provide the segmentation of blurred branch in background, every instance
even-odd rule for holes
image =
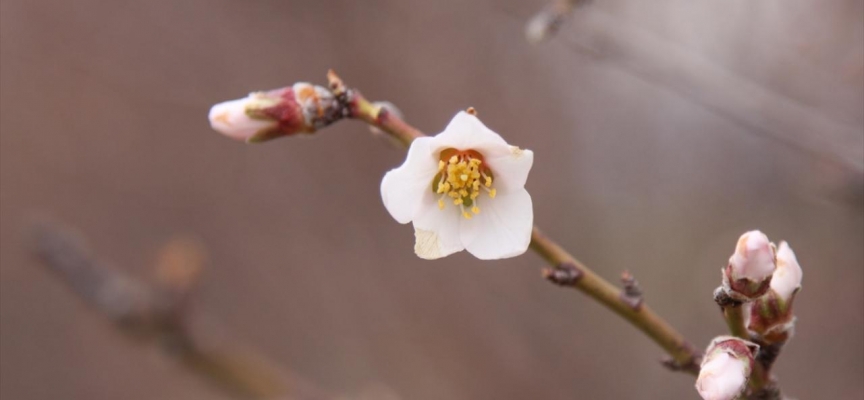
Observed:
[[[270,362],[260,355],[218,348],[210,339],[189,327],[188,318],[189,295],[203,270],[206,260],[205,250],[199,242],[190,238],[175,238],[162,249],[156,267],[156,279],[153,283],[139,280],[105,264],[90,251],[81,235],[50,222],[40,222],[34,229],[34,250],[47,266],[90,306],[104,315],[129,337],[139,342],[155,344],[166,354],[181,362],[192,371],[204,377],[235,397],[257,399],[331,399],[319,389]]]
[[[619,68],[625,72],[644,81],[671,91],[742,127],[745,131],[799,151],[831,164],[838,164],[851,175],[852,179],[836,178],[838,185],[852,185],[853,196],[860,199],[860,184],[864,171],[864,137],[860,128],[826,114],[822,107],[807,104],[792,96],[767,87],[763,84],[734,71],[699,53],[595,7],[590,7],[577,15],[571,15],[572,7],[588,3],[580,0],[556,0],[529,21],[526,30],[526,37],[529,42],[535,43],[555,32],[565,17],[578,18],[578,35],[564,40],[574,51]]]
[[[575,8],[588,4],[592,0],[553,0],[540,11],[531,18],[526,25],[525,30],[526,39],[532,44],[536,44],[548,39],[556,33],[560,27],[571,14]]]

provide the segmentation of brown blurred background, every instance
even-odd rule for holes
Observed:
[[[798,332],[776,367],[785,391],[801,399],[862,399],[864,391],[864,0],[596,1],[569,20],[553,40],[532,48],[523,38],[523,25],[545,2],[537,0],[425,1],[47,1],[1,0],[0,4],[0,122],[0,219],[0,398],[11,399],[203,399],[228,397],[154,348],[134,345],[89,308],[28,252],[25,232],[31,217],[45,214],[79,227],[103,257],[134,276],[149,277],[157,250],[175,233],[199,234],[213,258],[194,297],[195,316],[215,334],[257,350],[331,392],[370,398],[433,399],[697,399],[692,377],[668,372],[656,364],[663,352],[620,319],[576,292],[556,288],[539,277],[540,258],[532,254],[500,262],[482,262],[464,254],[429,263],[414,257],[412,228],[394,223],[381,204],[378,186],[385,171],[401,163],[403,151],[372,138],[363,124],[344,121],[310,139],[285,139],[254,147],[231,141],[209,130],[206,115],[212,103],[299,81],[322,83],[329,67],[370,98],[395,102],[415,126],[431,134],[441,130],[456,111],[474,105],[485,122],[515,144],[535,150],[536,162],[527,186],[534,198],[536,223],[604,277],[613,279],[625,268],[637,275],[649,303],[701,348],[725,328],[710,295],[739,234],[755,227],[793,246],[804,269],[804,289],[797,300]]]

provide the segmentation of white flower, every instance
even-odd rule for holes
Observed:
[[[770,285],[772,290],[775,291],[780,298],[787,302],[791,299],[793,295],[800,287],[803,273],[801,268],[794,253],[788,244],[785,241],[780,243],[777,253],[777,267],[773,274],[772,280]]]
[[[737,398],[746,387],[752,368],[754,352],[758,350],[758,345],[737,338],[726,336],[721,336],[713,340],[706,351],[705,359],[703,360],[695,386],[701,397],[705,400],[732,400]]]
[[[775,254],[774,245],[770,242],[765,234],[758,230],[754,230],[746,233],[741,236],[738,241],[735,252],[730,258],[729,265],[731,266],[733,279],[747,279],[757,282],[762,281],[773,274],[775,267]]]
[[[533,162],[533,152],[508,145],[502,137],[488,128],[473,115],[462,111],[453,118],[444,131],[433,137],[418,138],[412,142],[405,163],[385,175],[381,185],[381,192],[384,205],[397,222],[404,224],[412,221],[415,231],[415,253],[423,259],[437,259],[465,249],[479,259],[497,259],[513,257],[524,253],[529,245],[533,223],[532,201],[524,185]]]

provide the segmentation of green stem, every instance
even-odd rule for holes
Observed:
[[[749,341],[750,337],[744,322],[744,303],[738,303],[736,304],[730,305],[723,307],[723,314],[730,332],[734,336]]]

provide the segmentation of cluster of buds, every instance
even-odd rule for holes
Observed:
[[[759,348],[756,344],[737,338],[729,336],[722,336],[714,339],[708,347],[705,354],[696,383],[696,388],[703,400],[732,400],[738,398],[746,388]]]
[[[761,340],[765,338],[765,343],[775,343],[785,341],[791,335],[794,319],[791,309],[793,299],[800,289],[802,276],[802,271],[795,255],[788,243],[782,241],[779,248],[769,241],[766,235],[759,231],[751,231],[742,235],[738,241],[735,252],[730,258],[729,263],[723,270],[722,286],[719,290],[729,298],[742,303],[744,308],[745,327],[749,330],[751,335]]]
[[[321,86],[300,82],[288,87],[266,91],[251,93],[245,98],[223,102],[213,106],[209,113],[210,124],[213,129],[231,138],[251,143],[259,142],[300,133],[312,133],[342,118],[345,110],[331,91]]]
[[[769,291],[749,305],[750,312],[745,315],[748,319],[747,326],[750,333],[764,343],[781,343],[786,341],[792,333],[794,326],[794,316],[792,312],[792,305],[794,298],[801,288],[802,270],[793,251],[785,241],[780,243],[777,253],[776,268],[772,275]]]
[[[713,341],[706,352],[696,387],[704,400],[729,400],[737,398],[745,389],[756,358],[762,375],[767,373],[779,350],[792,334],[795,318],[792,312],[792,304],[795,296],[801,288],[802,271],[795,255],[788,243],[782,241],[778,247],[770,242],[767,236],[758,230],[744,233],[739,239],[727,266],[723,268],[722,286],[715,291],[715,298],[724,310],[730,322],[730,327],[740,326],[741,333],[733,329],[733,333],[742,337],[746,336],[758,344],[731,337],[719,337]],[[764,351],[757,360],[756,353],[761,345]]]

